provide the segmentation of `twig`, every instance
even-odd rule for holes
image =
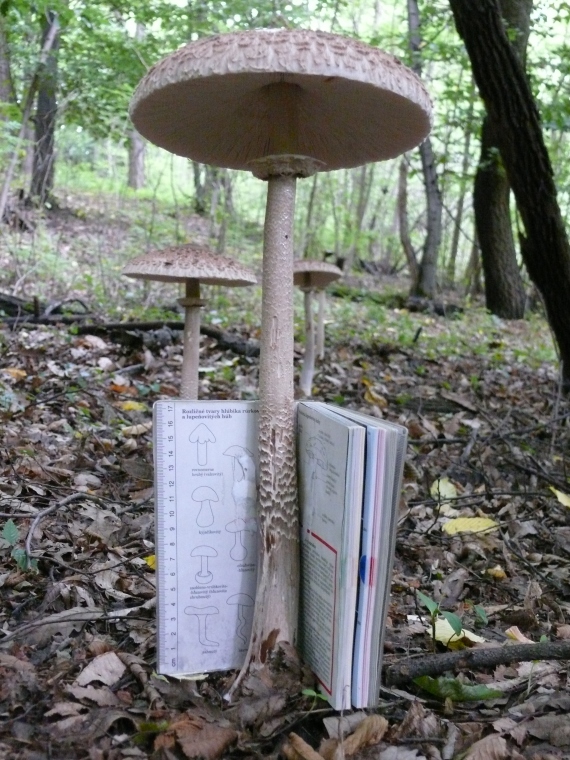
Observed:
[[[85,500],[89,500],[105,504],[109,501],[93,495],[85,493],[75,493],[65,498],[53,505],[37,513],[28,531],[25,543],[25,548],[28,564],[32,558],[32,551],[31,544],[34,531],[43,518],[61,508],[77,501]]]
[[[537,660],[565,660],[570,659],[570,641],[565,640],[553,642],[544,642],[532,644],[509,645],[495,648],[488,647],[467,649],[463,650],[431,655],[422,654],[416,658],[406,658],[388,667],[385,672],[385,682],[387,686],[402,686],[421,676],[438,676],[450,670],[456,671],[468,669],[473,670],[484,668],[494,667],[498,665]]]
[[[142,666],[139,658],[132,654],[124,652],[117,652],[118,656],[125,666],[127,666],[135,678],[138,680],[142,687],[145,695],[149,701],[151,709],[156,709],[161,710],[166,708],[165,704],[160,694],[149,681],[148,675]]]

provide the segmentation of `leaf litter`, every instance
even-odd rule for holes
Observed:
[[[291,692],[286,676],[252,682],[252,692],[233,706],[223,701],[233,674],[216,674],[200,679],[168,679],[155,675],[155,596],[151,427],[152,402],[177,395],[181,345],[125,344],[55,328],[28,328],[1,332],[4,368],[0,374],[0,398],[2,463],[0,471],[0,584],[3,604],[0,613],[0,760],[163,758],[374,758],[404,760],[427,758],[558,758],[570,752],[566,661],[514,663],[432,678],[427,691],[411,680],[405,689],[383,687],[378,714],[346,715],[327,738],[334,714],[323,701],[309,696],[314,684],[305,670],[306,694]],[[461,619],[463,647],[504,647],[524,641],[562,641],[570,637],[568,438],[570,409],[558,392],[555,369],[547,364],[532,367],[505,354],[499,362],[484,352],[434,357],[420,345],[400,351],[391,344],[381,351],[376,343],[334,338],[315,378],[315,396],[407,425],[410,434],[385,653],[386,664],[445,651],[454,634],[451,628],[431,639],[432,626],[416,592],[431,598],[441,614],[451,613]],[[202,359],[209,371],[201,377],[201,398],[250,397],[257,384],[257,360],[234,356],[203,338]],[[503,325],[502,342],[519,341],[521,326]],[[432,319],[425,329],[441,330],[441,320]],[[289,653],[290,668],[302,668]]]

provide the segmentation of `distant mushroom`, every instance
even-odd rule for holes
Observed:
[[[200,570],[196,573],[195,578],[198,583],[205,584],[209,583],[213,579],[213,575],[208,567],[208,559],[219,556],[217,552],[213,547],[201,545],[194,548],[191,553],[191,557],[200,557],[201,561]]]
[[[219,611],[217,607],[211,606],[203,607],[187,606],[184,611],[186,615],[192,615],[198,617],[199,629],[199,642],[205,646],[218,647],[219,643],[208,639],[206,628],[207,617],[211,615],[219,614]]]
[[[196,524],[201,527],[207,527],[213,524],[214,520],[214,516],[211,504],[213,502],[215,503],[219,501],[218,495],[211,487],[205,486],[201,486],[193,490],[191,497],[193,501],[200,503],[200,508],[196,520]]]
[[[260,29],[201,38],[182,47],[152,67],[139,84],[131,102],[130,115],[137,130],[150,141],[172,152],[209,165],[252,171],[255,176],[268,182],[264,237],[259,426],[260,478],[260,536],[262,555],[250,649],[242,674],[254,663],[265,662],[267,642],[296,641],[299,579],[299,531],[295,461],[293,362],[293,222],[297,178],[395,157],[419,144],[430,131],[432,110],[429,95],[417,76],[392,56],[357,40],[317,31],[297,29]]]
[[[201,422],[189,435],[189,442],[197,444],[197,461],[200,466],[205,466],[207,463],[207,444],[216,442],[215,436],[209,428]]]
[[[305,259],[294,261],[294,285],[300,288],[304,293],[305,319],[305,352],[302,370],[299,383],[302,393],[306,396],[310,396],[312,391],[312,383],[315,365],[315,330],[313,312],[313,292],[319,290],[324,293],[324,288],[342,275],[342,271],[334,265],[323,261]],[[319,309],[319,320],[317,332],[324,331],[324,307]]]
[[[200,295],[200,284],[231,287],[252,285],[257,282],[254,273],[234,260],[217,254],[207,248],[189,244],[151,252],[132,259],[123,269],[123,274],[138,279],[186,283],[186,296],[178,301],[185,310],[185,321],[183,345],[183,359],[180,390],[182,398],[194,399],[198,397],[200,324],[200,308],[205,304]]]
[[[238,605],[238,624],[236,628],[236,635],[240,638],[244,645],[248,642],[243,632],[247,622],[244,609],[249,607],[253,607],[255,601],[248,595],[243,593],[239,593],[229,597],[226,602],[230,606]]]
[[[230,551],[230,557],[237,561],[242,561],[246,558],[248,553],[247,548],[243,542],[243,532],[255,532],[256,530],[255,521],[249,520],[247,521],[240,518],[236,518],[225,526],[226,531],[234,534],[234,545]]]

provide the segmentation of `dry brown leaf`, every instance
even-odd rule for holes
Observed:
[[[111,686],[120,680],[126,669],[125,666],[114,652],[109,651],[94,658],[79,675],[74,684],[80,686],[84,686],[94,681],[98,681],[109,686]]]
[[[430,711],[426,710],[419,701],[414,701],[400,725],[391,734],[391,739],[403,739],[409,736],[427,738],[439,737],[442,733],[440,724],[437,717]]]
[[[84,687],[76,685],[71,685],[66,688],[66,692],[79,700],[84,700],[95,703],[100,707],[106,707],[117,706],[122,703],[119,699],[108,687],[98,688],[91,686]]]
[[[342,744],[342,748],[347,756],[354,754],[365,747],[378,744],[384,736],[388,728],[388,722],[382,715],[370,715],[361,722],[356,729]]]
[[[222,756],[226,750],[237,738],[237,732],[232,728],[213,723],[207,723],[203,718],[191,713],[187,713],[170,725],[167,731],[156,738],[154,746],[156,751],[162,748],[173,748],[175,739],[187,758],[199,758],[203,760],[216,760]]]
[[[463,760],[502,760],[509,756],[509,752],[506,740],[496,733],[487,736],[472,745],[465,756]]]
[[[306,760],[323,760],[322,755],[315,750],[306,742],[296,734],[292,732],[288,737],[290,744],[301,759]]]
[[[426,760],[426,756],[423,754],[419,754],[419,749],[413,749],[402,746],[391,746],[384,750],[377,756],[377,760]]]
[[[537,738],[548,741],[554,746],[561,747],[570,745],[570,716],[566,715],[547,714],[530,720],[525,726],[529,734]]]

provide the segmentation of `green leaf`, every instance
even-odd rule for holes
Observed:
[[[464,683],[455,678],[440,677],[436,679],[429,676],[422,676],[414,679],[414,683],[431,694],[443,700],[449,699],[455,702],[472,701],[476,701],[501,697],[503,693],[496,690],[492,690],[483,685],[474,685]]]
[[[485,611],[481,606],[475,604],[474,609],[474,610],[477,616],[482,622],[483,624],[487,625],[489,621],[487,615]]]
[[[460,618],[456,614],[449,612],[445,611],[441,611],[441,615],[448,621],[452,628],[454,632],[457,636],[461,636],[463,628],[462,622]]]
[[[439,605],[433,600],[424,594],[420,591],[417,591],[417,594],[422,604],[426,606],[432,616],[436,615],[439,610]]]
[[[20,570],[26,571],[30,569],[37,570],[37,560],[33,559],[29,560],[28,556],[24,548],[14,548],[11,553],[12,558],[16,561],[17,565]]]
[[[10,546],[14,546],[18,542],[19,538],[19,532],[17,526],[11,518],[5,523],[1,534],[5,541],[7,541]]]

